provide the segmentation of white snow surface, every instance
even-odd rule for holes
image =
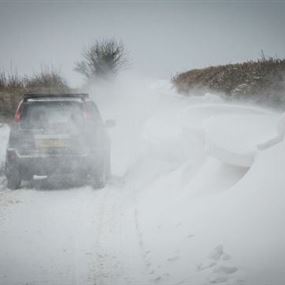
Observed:
[[[93,190],[89,185],[67,189],[47,189],[26,184],[18,191],[8,191],[2,175],[0,187],[0,284],[64,284],[129,285],[143,284],[188,285],[223,284],[276,285],[285,284],[285,232],[283,227],[285,194],[285,167],[284,116],[279,113],[246,104],[225,102],[220,97],[209,94],[202,96],[186,97],[178,96],[166,81],[154,82],[122,78],[113,89],[102,85],[90,89],[105,119],[116,119],[117,126],[111,130],[113,178],[103,190]],[[9,127],[3,124],[0,128],[0,165],[4,164]]]

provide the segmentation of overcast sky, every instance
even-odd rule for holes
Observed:
[[[285,38],[284,34],[285,20],[285,1],[169,1],[33,1],[0,1],[0,70],[17,70],[19,74],[29,74],[39,71],[42,66],[52,66],[61,71],[72,85],[80,84],[82,78],[73,70],[75,61],[80,60],[82,49],[92,44],[95,40],[105,38],[115,38],[122,41],[128,51],[132,70],[157,78],[169,78],[178,72],[210,65],[233,63],[258,58],[262,49],[267,56],[285,57]]]

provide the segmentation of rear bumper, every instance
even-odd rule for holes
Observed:
[[[58,156],[56,157],[28,157],[22,158],[24,157],[18,159],[18,164],[20,171],[23,176],[42,175],[62,174],[66,173],[70,173],[80,171],[87,171],[92,167],[91,159],[86,156]]]
[[[104,153],[102,150],[92,154],[76,155],[58,155],[54,156],[42,155],[33,156],[27,155],[21,155],[17,154],[12,162],[7,159],[6,168],[10,165],[16,165],[20,172],[23,179],[30,179],[34,175],[45,176],[66,174],[77,173],[88,173],[93,169],[99,167],[103,164],[104,158]]]

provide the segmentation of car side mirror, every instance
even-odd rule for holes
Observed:
[[[108,128],[112,128],[116,126],[116,124],[115,120],[106,120],[104,124],[105,127]]]

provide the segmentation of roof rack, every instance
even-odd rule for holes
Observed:
[[[59,94],[55,93],[53,94],[49,93],[43,94],[45,93],[27,93],[23,95],[23,100],[26,101],[29,99],[46,98],[66,98],[79,98],[83,100],[84,100],[88,99],[89,95],[86,93],[57,93]]]

